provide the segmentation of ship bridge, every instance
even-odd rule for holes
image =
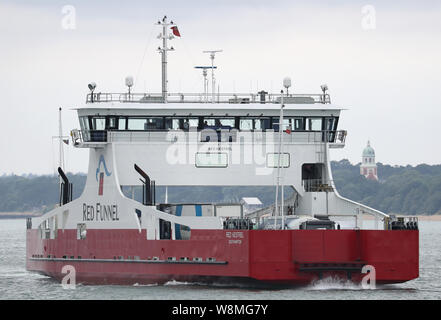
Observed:
[[[78,147],[101,147],[107,143],[123,140],[135,142],[140,139],[144,141],[164,141],[169,133],[179,131],[187,132],[194,131],[198,133],[198,142],[235,142],[239,133],[260,133],[265,135],[279,132],[280,113],[282,96],[264,93],[266,97],[260,96],[260,102],[256,102],[256,95],[225,95],[215,103],[206,103],[201,100],[204,95],[188,95],[180,95],[180,99],[174,102],[162,103],[160,95],[136,94],[113,94],[109,93],[99,94],[88,94],[86,107],[78,109],[81,130],[74,131],[74,145]],[[283,131],[289,133],[282,138],[288,142],[328,142],[331,148],[339,148],[344,147],[346,131],[337,129],[341,109],[330,103],[329,95],[289,95],[283,96]]]
[[[278,167],[282,167],[288,185],[292,186],[301,195],[310,191],[332,189],[328,171],[327,149],[345,147],[346,130],[338,130],[339,117],[342,109],[330,103],[330,97],[326,94],[284,94],[261,94],[258,103],[254,94],[245,99],[245,94],[234,96],[225,95],[215,103],[207,103],[181,95],[180,101],[163,103],[160,95],[136,94],[91,94],[87,95],[86,107],[77,109],[81,130],[72,130],[73,146],[92,149],[99,154],[111,148],[115,154],[121,186],[140,186],[138,175],[132,170],[135,163],[146,169],[158,185],[179,186],[197,185],[220,186],[274,186]],[[152,100],[138,98],[142,96],[157,97]],[[280,131],[281,118],[284,123]],[[283,150],[278,149],[283,143]]]

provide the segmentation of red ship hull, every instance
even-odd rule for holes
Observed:
[[[59,230],[56,239],[40,239],[37,230],[27,230],[27,269],[53,277],[59,280],[67,275],[61,272],[64,265],[71,265],[76,269],[76,283],[93,284],[141,284],[164,283],[171,280],[205,282],[244,282],[267,283],[285,285],[303,285],[321,277],[332,275],[350,279],[358,283],[366,274],[360,273],[363,265],[375,266],[376,283],[400,283],[419,277],[419,230],[286,230],[282,231],[262,230],[191,230],[191,240],[147,240],[146,230],[88,230],[85,240],[76,240],[76,230]]]

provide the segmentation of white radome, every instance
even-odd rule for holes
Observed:
[[[127,87],[132,87],[134,83],[133,77],[131,76],[127,76],[125,79],[125,83]]]

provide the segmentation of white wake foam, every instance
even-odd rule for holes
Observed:
[[[338,277],[327,277],[322,279],[314,281],[306,288],[309,290],[363,290],[362,286],[361,284],[357,284],[349,280],[340,278]]]

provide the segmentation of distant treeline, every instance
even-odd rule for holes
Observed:
[[[384,165],[378,162],[378,174],[380,181],[369,181],[360,175],[360,164],[353,165],[347,159],[336,162],[332,161],[333,177],[338,191],[343,196],[387,213],[412,214],[441,214],[441,165],[396,166]],[[52,209],[59,200],[59,178],[55,176],[41,176],[29,175],[25,176],[9,175],[2,175],[0,179],[0,212],[44,212]],[[189,203],[206,202],[238,202],[243,197],[250,197],[257,196],[266,206],[274,202],[275,187],[169,187],[168,192],[168,202],[185,202]],[[85,174],[68,174],[68,177],[73,184],[73,198],[79,197],[84,188],[86,178]],[[157,191],[157,202],[163,202],[165,194],[164,188],[159,187]],[[135,198],[140,198],[140,189],[135,191]],[[289,189],[285,195],[289,198]],[[131,190],[124,190],[126,194]]]
[[[377,163],[379,182],[365,179],[360,173],[360,164],[353,165],[347,160],[342,160],[338,162],[332,162],[333,176],[337,189],[341,195],[350,199],[367,205],[384,212],[389,213],[412,214],[441,214],[441,165],[430,165],[422,164],[415,167],[409,166],[393,166]]]
[[[20,212],[39,211],[44,212],[50,210],[59,202],[60,192],[59,177],[52,175],[26,175],[22,176],[12,175],[4,175],[0,177],[0,212]],[[86,179],[86,174],[67,174],[68,178],[73,184],[73,198],[78,198],[83,191]]]

